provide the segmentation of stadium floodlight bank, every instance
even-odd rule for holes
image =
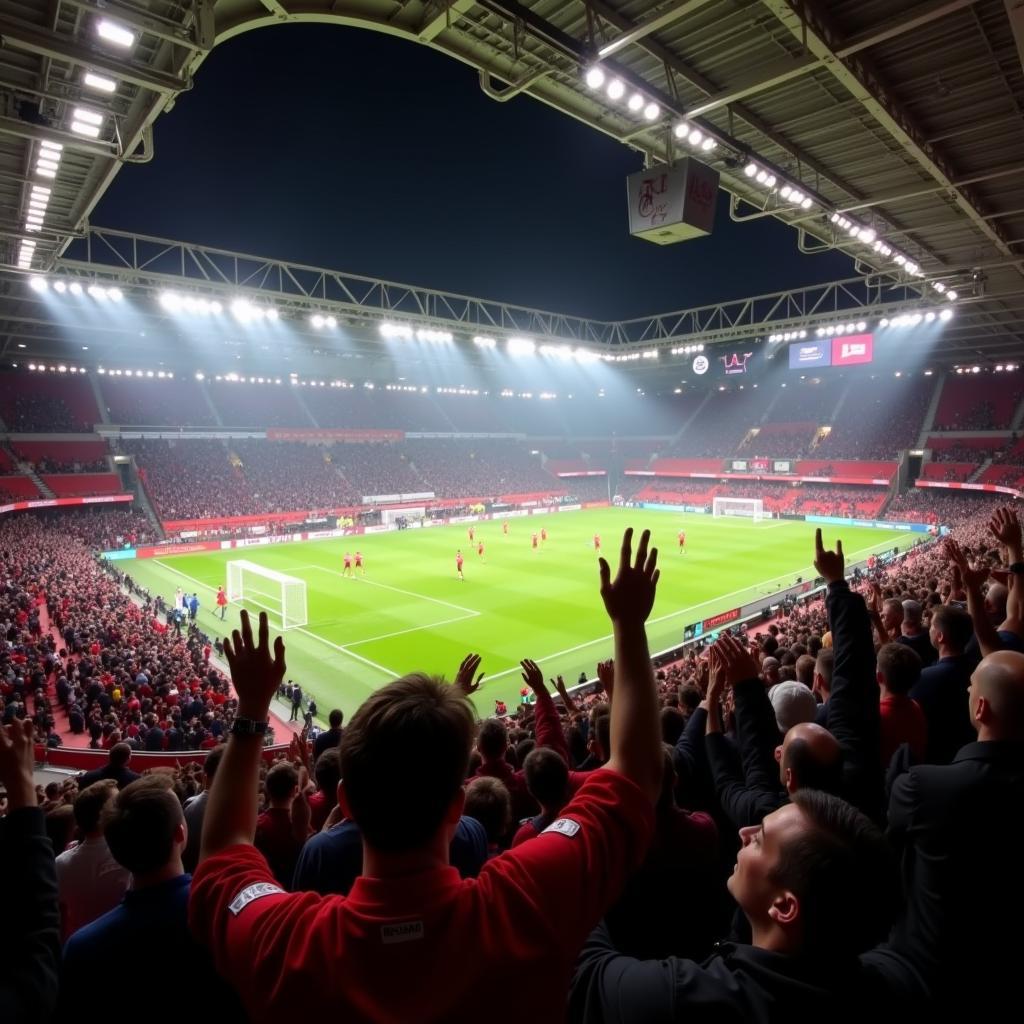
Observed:
[[[307,588],[304,580],[270,569],[247,560],[232,560],[227,563],[227,595],[230,602],[260,608],[276,619],[278,627],[285,630],[307,625]]]
[[[762,499],[737,498],[721,497],[716,496],[713,500],[713,517],[732,517],[749,518],[755,521],[762,521],[765,517]]]

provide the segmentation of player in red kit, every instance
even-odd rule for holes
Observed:
[[[538,534],[533,532],[532,537],[532,548],[536,550],[538,547]]]
[[[354,560],[355,568],[360,569],[361,575],[365,576],[366,573],[361,552],[357,550],[355,553]]]
[[[348,576],[353,576],[352,567],[352,557],[350,552],[346,551],[343,557],[343,575]]]
[[[479,559],[482,561],[484,556],[484,544],[482,540],[478,542],[477,550]]]
[[[600,552],[601,548],[601,542],[600,535],[595,533],[593,540],[594,547],[595,551]]]
[[[685,553],[685,549],[686,535],[685,531],[680,530],[678,534],[678,549],[680,554]]]
[[[471,544],[474,540],[475,531],[473,526],[468,527],[468,538]]]
[[[509,532],[509,525],[508,520],[504,520],[502,526],[503,533],[506,537]]]
[[[547,541],[547,532],[545,528],[542,528],[540,534],[541,543]]]
[[[464,581],[463,567],[464,561],[461,550],[457,550],[456,559],[457,573],[459,581]]]

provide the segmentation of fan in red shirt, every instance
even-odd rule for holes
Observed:
[[[640,861],[653,833],[653,806],[663,777],[657,694],[644,628],[655,595],[657,551],[648,552],[646,532],[632,561],[631,531],[627,531],[616,580],[601,560],[601,591],[615,637],[615,696],[609,767],[593,772],[558,818],[539,837],[487,862],[476,879],[462,879],[448,861],[449,840],[460,819],[476,716],[467,698],[479,687],[479,678],[460,672],[453,686],[421,674],[408,676],[372,693],[355,714],[342,739],[339,801],[363,834],[363,872],[346,896],[283,891],[252,842],[256,824],[255,795],[263,739],[245,722],[263,722],[285,673],[284,644],[279,636],[271,653],[267,616],[261,613],[258,644],[244,611],[240,632],[224,644],[239,702],[239,716],[210,790],[203,825],[200,860],[190,894],[190,926],[211,953],[218,972],[239,992],[253,1021],[304,1020],[327,1006],[343,1020],[479,1022],[483,1006],[494,1021],[562,1017],[572,968],[582,943]],[[499,1007],[494,998],[497,978],[529,976],[529,985],[504,986]]]
[[[355,568],[360,569],[361,574],[365,576],[365,569],[361,552],[357,550],[354,556],[354,560]]]
[[[464,581],[463,567],[464,563],[463,555],[459,549],[456,555],[456,563],[458,579]]]
[[[887,768],[895,752],[904,742],[908,743],[915,763],[924,762],[927,754],[927,719],[920,705],[908,695],[919,679],[922,667],[921,659],[909,645],[894,642],[883,645],[878,651],[876,665],[876,676],[880,689],[880,727],[881,735],[880,754],[882,767]]]

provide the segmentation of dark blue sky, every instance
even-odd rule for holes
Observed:
[[[175,238],[533,306],[606,318],[635,316],[850,276],[853,267],[845,256],[801,256],[794,231],[769,218],[740,226],[730,221],[723,193],[713,237],[663,248],[628,236],[624,178],[642,165],[639,154],[525,96],[497,104],[480,92],[475,71],[429,48],[352,28],[294,25],[256,30],[222,45],[202,65],[194,85],[155,126],[155,160],[146,165],[124,167],[92,217],[97,225]]]

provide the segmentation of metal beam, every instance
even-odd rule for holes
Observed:
[[[107,74],[112,77],[164,95],[174,95],[188,88],[188,83],[174,76],[131,62],[119,61],[92,47],[80,45],[66,36],[47,31],[13,18],[0,17],[0,37],[4,45],[14,49],[60,60]]]
[[[598,49],[597,58],[606,59],[626,46],[662,29],[706,5],[711,0],[681,0],[663,11],[634,26],[615,39]]]
[[[91,0],[60,0],[65,4],[74,7],[98,17],[112,18],[145,34],[194,50],[206,51],[210,48],[199,43],[177,22],[159,17],[148,12],[107,0],[98,3]]]
[[[439,34],[449,28],[454,19],[466,13],[476,5],[474,0],[441,0],[431,5],[435,13],[427,13],[417,35],[420,42],[428,43],[433,41]]]
[[[16,136],[34,141],[49,141],[61,144],[65,149],[87,154],[91,156],[117,159],[117,154],[113,143],[107,144],[86,139],[74,133],[64,131],[22,121],[18,119],[0,116],[0,134],[4,134]]]

